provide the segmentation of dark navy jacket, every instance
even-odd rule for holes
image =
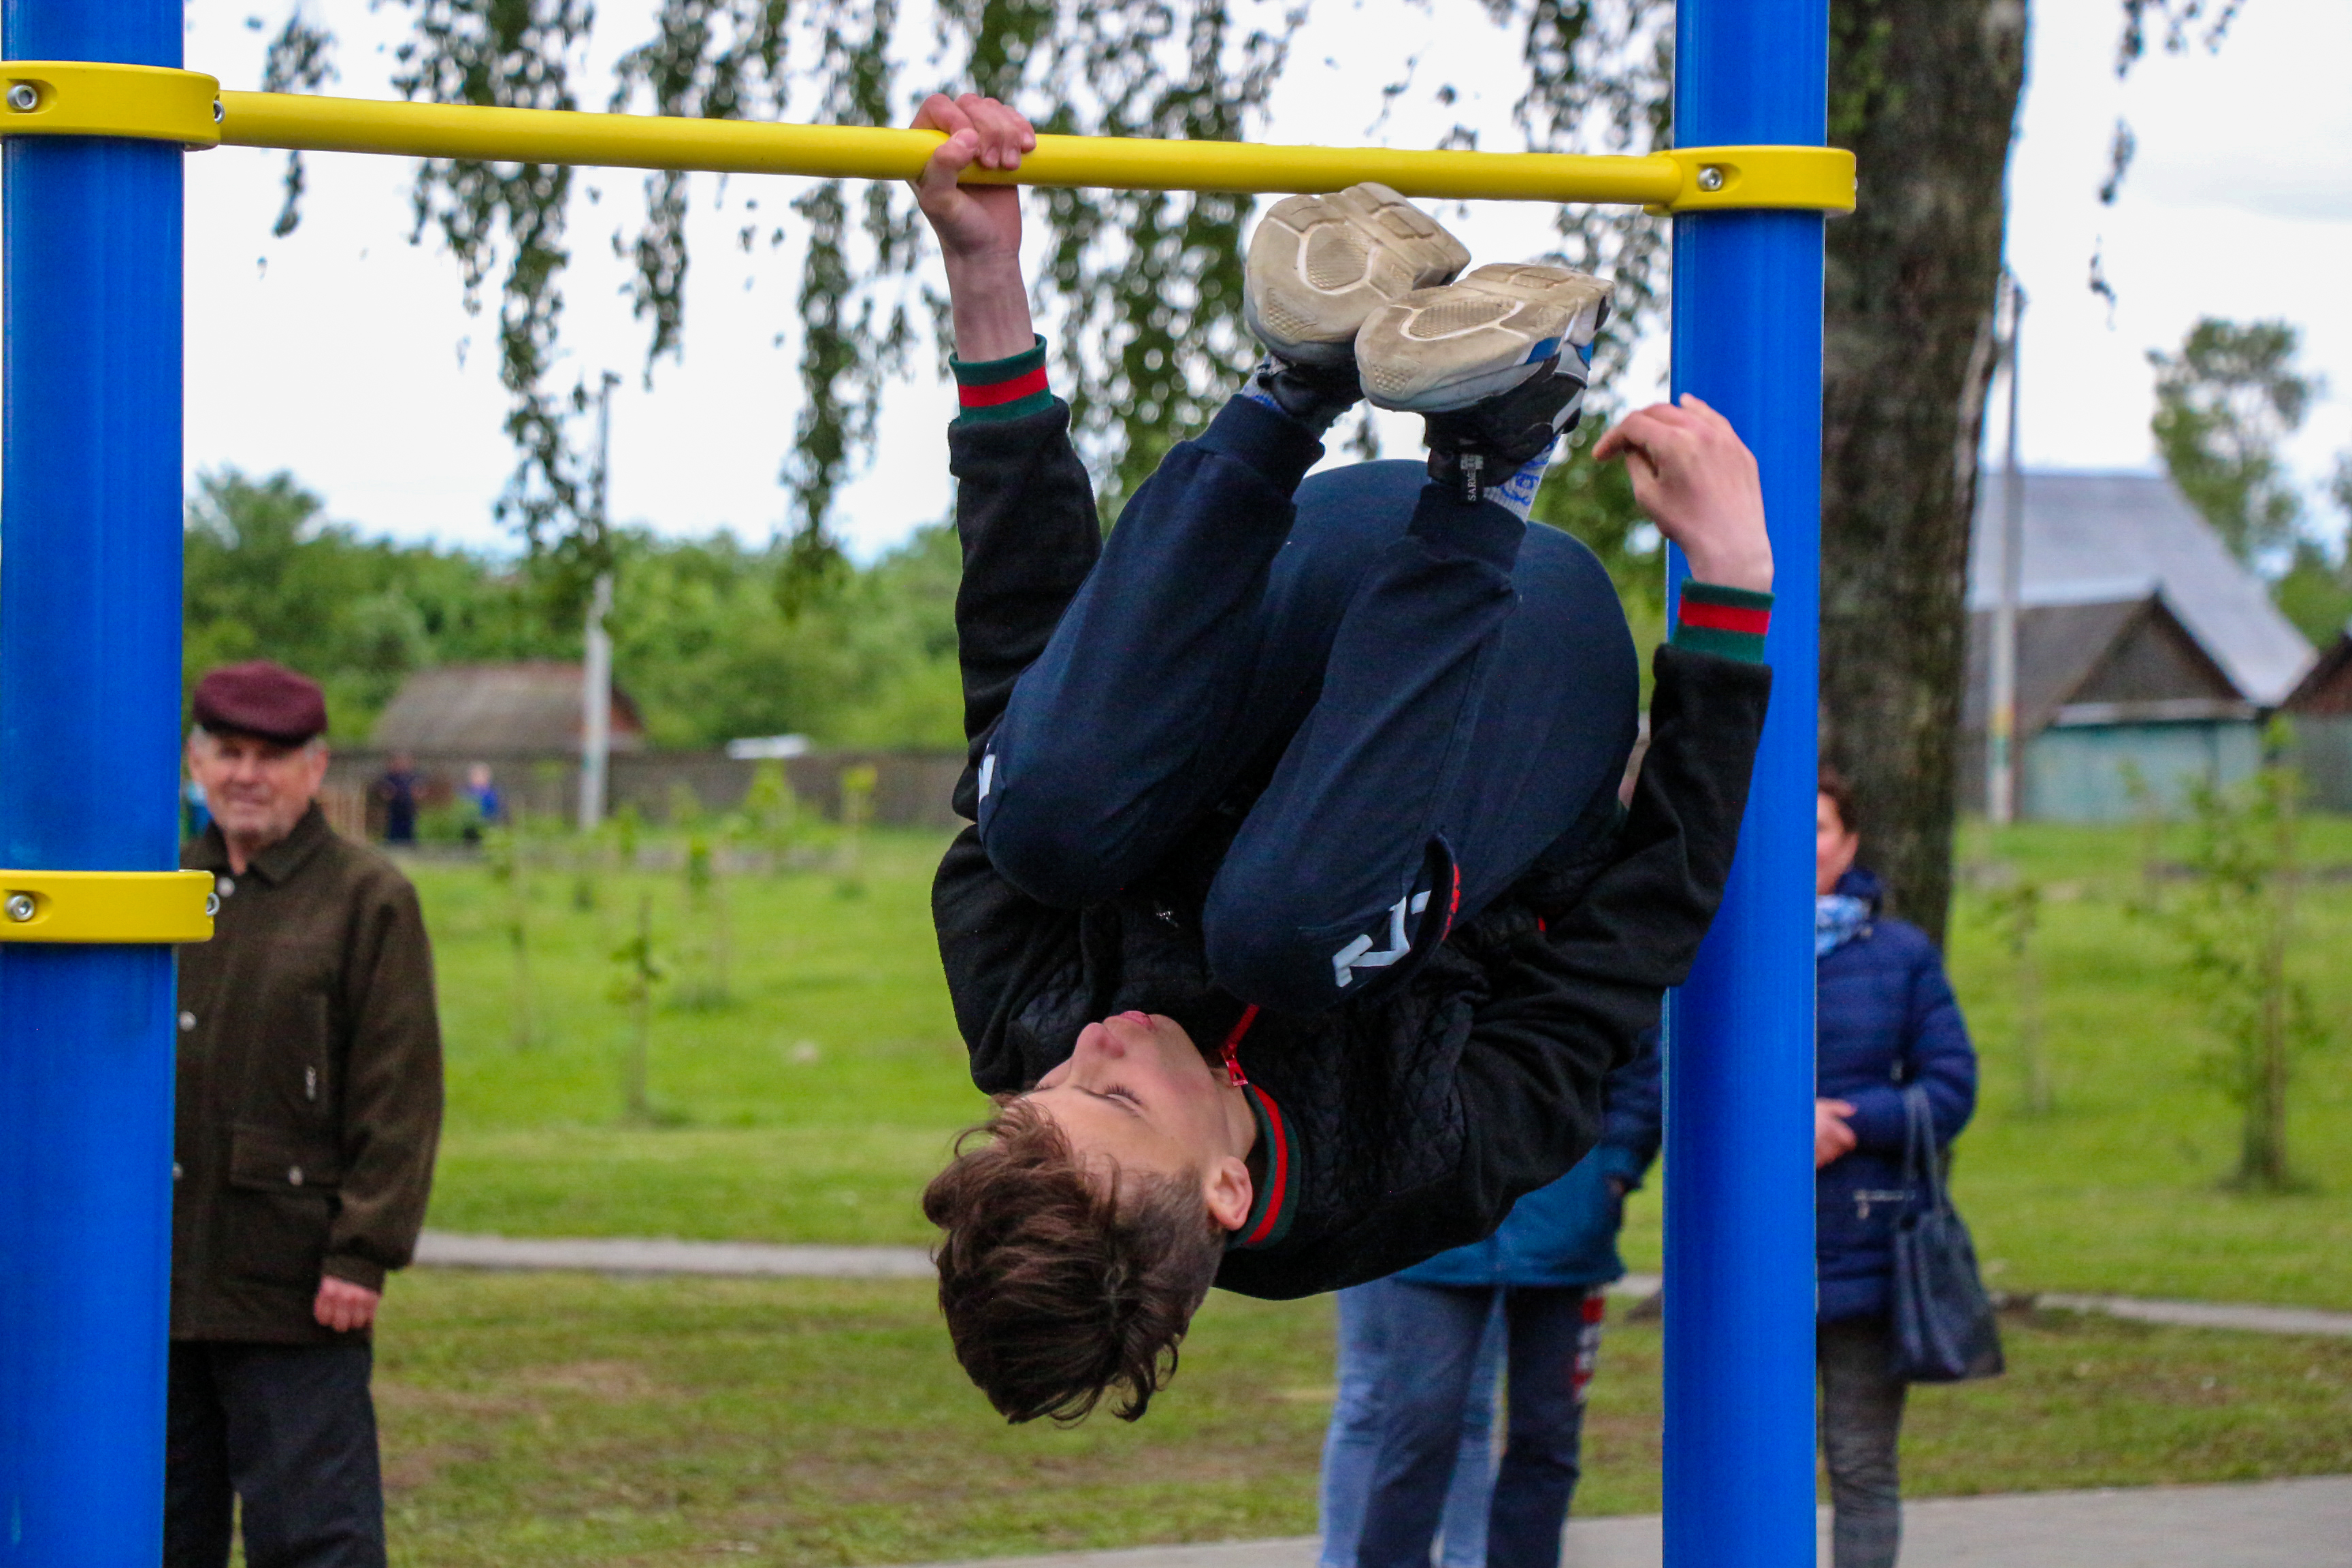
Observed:
[[[1973,1112],[1977,1083],[1977,1060],[1940,956],[1923,931],[1903,921],[1875,914],[1883,892],[1874,876],[1857,868],[1840,882],[1838,891],[1866,900],[1874,913],[1860,933],[1818,962],[1817,1094],[1854,1105],[1851,1125],[1859,1139],[1855,1150],[1817,1172],[1818,1313],[1822,1322],[1880,1314],[1888,1310],[1894,1226],[1918,1196],[1905,1186],[1906,1086],[1916,1081],[1927,1087],[1939,1149],[1958,1134]]]
[[[944,971],[977,1088],[989,1094],[1022,1091],[1069,1055],[1084,1024],[1130,1008],[1173,1016],[1205,1050],[1234,1038],[1260,1122],[1264,1179],[1216,1279],[1221,1288],[1273,1300],[1300,1297],[1378,1279],[1491,1234],[1517,1200],[1559,1179],[1601,1141],[1605,1080],[1658,1023],[1664,992],[1683,982],[1718,904],[1734,852],[1772,678],[1767,666],[1668,644],[1655,654],[1650,747],[1626,813],[1604,797],[1615,827],[1544,858],[1493,906],[1441,935],[1423,964],[1385,994],[1309,1016],[1249,1008],[1213,984],[1200,928],[1206,890],[1240,818],[1213,812],[1152,872],[1108,900],[1070,910],[1029,899],[996,870],[972,827],[950,845],[934,884],[933,909]],[[959,815],[977,820],[979,769],[1018,677],[1042,652],[1101,551],[1095,500],[1058,400],[1047,413],[950,428],[964,570],[956,605],[970,757],[954,795]],[[1207,476],[1236,511],[1286,518],[1289,495],[1213,449],[1188,441],[1159,470]]]
[[[1639,1188],[1662,1139],[1661,1055],[1657,1030],[1646,1033],[1635,1057],[1610,1074],[1606,1087],[1606,1117],[1601,1142],[1563,1177],[1518,1199],[1501,1226],[1486,1239],[1441,1254],[1394,1277],[1416,1284],[1463,1287],[1580,1287],[1613,1282],[1626,1272],[1617,1247],[1624,1194]]]

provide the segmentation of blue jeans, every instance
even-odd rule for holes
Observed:
[[[1359,1541],[1387,1425],[1385,1405],[1422,1363],[1424,1349],[1410,1338],[1410,1306],[1400,1298],[1415,1287],[1383,1279],[1339,1292],[1339,1388],[1323,1455],[1320,1501],[1322,1543],[1319,1568],[1355,1568]],[[1483,1330],[1461,1406],[1459,1447],[1443,1506],[1441,1562],[1445,1568],[1484,1568],[1492,1476],[1491,1427],[1505,1339],[1498,1301]]]
[[[1584,1395],[1597,1353],[1601,1293],[1582,1287],[1469,1288],[1422,1285],[1390,1279],[1341,1293],[1341,1391],[1325,1454],[1325,1568],[1425,1568],[1442,1524],[1447,1568],[1558,1568],[1564,1522],[1579,1475]],[[1496,1363],[1507,1352],[1508,1436],[1481,1530],[1475,1521],[1486,1479]],[[1354,1521],[1345,1511],[1354,1497],[1363,1500]]]
[[[1457,923],[1469,921],[1613,795],[1636,731],[1639,668],[1613,585],[1592,553],[1559,531],[1528,526],[1495,502],[1459,503],[1415,462],[1369,463],[1300,479],[1321,448],[1300,426],[1255,403],[1236,398],[1201,437],[1177,446],[1131,500],[1045,651],[1022,675],[980,764],[978,829],[992,865],[1013,886],[1046,905],[1075,909],[1109,897],[1151,871],[1186,837],[1238,812],[1200,918],[1212,975],[1232,995],[1282,1011],[1311,1014],[1395,985]]]

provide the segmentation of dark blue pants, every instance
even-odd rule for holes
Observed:
[[[1179,445],[1134,496],[1041,658],[1022,677],[982,764],[980,833],[998,872],[1041,902],[1072,908],[1116,895],[1221,806],[1248,805],[1204,903],[1202,935],[1213,977],[1232,994],[1280,1010],[1309,1013],[1370,994],[1502,892],[1616,784],[1635,733],[1639,669],[1613,586],[1593,555],[1562,532],[1528,526],[1494,502],[1460,503],[1409,462],[1368,463],[1300,480],[1321,449],[1301,426],[1264,406],[1236,398],[1199,439]]]
[[[386,1560],[377,1434],[370,1390],[372,1351],[367,1343],[297,1345],[176,1341],[170,1346],[163,1568],[225,1568],[229,1560],[233,1498],[240,1501],[247,1568],[383,1568]]]
[[[1381,1393],[1383,1430],[1357,1547],[1355,1568],[1427,1568],[1461,1447],[1462,1415],[1497,1289],[1388,1282],[1389,1333],[1417,1350],[1411,1374],[1396,1376]],[[1559,1568],[1565,1521],[1578,1479],[1585,1390],[1593,1368],[1600,1330],[1599,1292],[1583,1287],[1512,1287],[1501,1291],[1507,1340],[1506,1383],[1507,1437],[1489,1507],[1485,1561],[1487,1568]]]

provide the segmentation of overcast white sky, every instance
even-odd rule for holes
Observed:
[[[2012,172],[2011,257],[2031,295],[2023,413],[2029,467],[2143,468],[2151,464],[2149,348],[2172,348],[2200,314],[2285,319],[2305,329],[2305,365],[2335,382],[2291,451],[2315,491],[2352,428],[2352,100],[2341,74],[2352,53],[2352,6],[2344,0],[2251,0],[2219,56],[2153,57],[2119,85],[2114,72],[2117,0],[2038,0],[2029,90]],[[489,509],[511,465],[488,322],[464,314],[455,264],[432,245],[408,245],[407,162],[367,157],[312,158],[303,226],[289,240],[271,239],[282,158],[226,147],[188,159],[188,468],[291,468],[341,519],[389,535],[505,547]],[[644,337],[619,294],[609,214],[635,196],[638,175],[598,170],[583,179],[604,200],[576,208],[565,349],[579,369],[628,374],[615,398],[613,512],[667,532],[727,528],[762,540],[784,513],[776,477],[796,408],[790,269],[777,251],[745,256],[731,243],[751,199],[763,224],[783,220],[797,182],[740,179],[699,184],[685,361],[640,380]],[[1417,82],[1452,81],[1471,97],[1446,117],[1501,126],[1517,79],[1517,47],[1486,30],[1483,6],[1447,0],[1420,10],[1396,0],[1322,0],[1278,101],[1273,140],[1363,142],[1402,53],[1422,50]],[[948,490],[939,429],[951,405],[927,375],[891,397],[878,463],[841,498],[836,524],[856,552],[868,556],[945,511]],[[234,87],[257,86],[263,34],[245,26],[257,4],[202,0],[193,6],[186,60]],[[382,48],[404,13],[338,3],[323,8],[345,31],[338,92],[387,97]],[[1462,226],[1482,258],[1541,243],[1542,214],[1496,204]],[[2118,205],[2095,199],[2117,113],[2137,130],[2140,153]],[[605,52],[638,38],[647,0],[607,0]],[[1422,145],[1444,125],[1402,115],[1369,139]],[[2085,287],[2095,248],[2120,298],[2112,310]]]

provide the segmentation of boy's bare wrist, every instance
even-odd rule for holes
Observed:
[[[1034,340],[1025,281],[1017,257],[995,253],[979,256],[960,256],[950,253],[945,258],[955,332],[957,357],[971,363],[1003,358],[1027,351]]]
[[[1773,563],[1769,553],[1706,552],[1702,554],[1685,552],[1692,577],[1718,585],[1769,595],[1773,582]]]

